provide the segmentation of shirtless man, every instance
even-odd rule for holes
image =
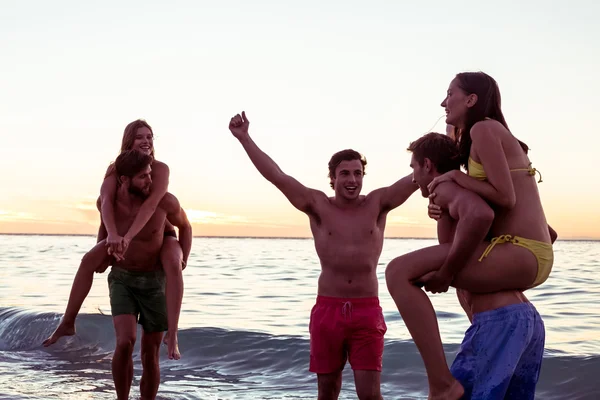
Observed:
[[[354,150],[344,150],[334,154],[329,163],[330,184],[336,193],[332,198],[320,191],[308,188],[281,170],[276,163],[255,144],[248,134],[249,121],[244,113],[233,117],[228,128],[240,142],[251,160],[260,173],[280,190],[297,209],[307,214],[321,265],[321,272],[318,283],[318,295],[310,319],[310,371],[317,373],[319,400],[337,399],[341,388],[342,371],[348,357],[353,370],[358,399],[382,399],[380,391],[380,377],[385,333],[387,329],[378,298],[378,283],[376,268],[382,250],[387,213],[401,205],[417,188],[410,175],[401,179],[391,186],[378,189],[366,195],[360,195],[366,162],[365,158]]]
[[[112,372],[118,399],[128,399],[133,376],[133,365],[132,354],[137,335],[136,322],[143,326],[141,347],[142,373],[140,384],[141,399],[146,400],[155,399],[160,382],[159,351],[163,333],[167,328],[167,315],[165,291],[165,277],[160,262],[160,252],[164,237],[164,229],[167,219],[175,226],[179,228],[180,236],[191,235],[191,226],[176,197],[168,192],[162,199],[150,220],[131,242],[123,258],[115,262],[108,277],[111,307],[116,336],[116,346],[112,362]],[[150,194],[152,157],[135,150],[129,150],[120,154],[115,161],[115,166],[120,185],[115,198],[115,220],[119,234],[124,235],[134,220],[144,200]]]
[[[486,294],[477,294],[457,289],[457,295],[472,324],[467,332],[451,368],[452,375],[459,380],[465,391],[463,399],[498,399],[533,400],[541,366],[545,337],[544,324],[539,314],[521,291],[509,290]],[[437,222],[439,244],[446,244],[465,240],[465,236],[485,237],[494,219],[494,212],[482,198],[452,182],[438,186],[433,202],[444,210]],[[414,173],[414,179],[419,186],[424,197],[431,197],[427,187],[434,178],[449,170],[460,168],[455,142],[447,136],[435,133],[429,133],[411,144],[409,148],[413,153],[411,163]],[[479,246],[475,241],[473,247]],[[555,232],[552,241],[556,239]]]

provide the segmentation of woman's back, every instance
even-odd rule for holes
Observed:
[[[496,216],[490,232],[492,237],[508,234],[550,243],[550,236],[537,185],[537,173],[519,142],[505,127],[495,130],[502,145],[506,162],[508,165],[516,199],[514,207],[510,208],[500,207],[490,204],[494,209]],[[477,140],[477,136],[473,135],[473,143],[470,154],[470,163],[469,174],[484,178],[480,173],[486,169],[479,162],[478,152],[485,144]]]

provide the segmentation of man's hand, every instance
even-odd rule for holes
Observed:
[[[231,118],[229,128],[233,135],[238,139],[240,139],[248,135],[249,121],[246,116],[243,110],[241,116],[238,114]]]
[[[117,261],[121,261],[124,259],[123,254],[124,254],[123,243],[123,237],[117,235],[113,236],[108,234],[106,241],[107,253],[113,256]]]
[[[440,219],[442,215],[442,212],[441,207],[433,203],[433,199],[436,195],[436,193],[431,193],[428,198],[429,198],[428,212],[428,216],[436,221]]]
[[[450,285],[453,279],[453,276],[447,273],[444,269],[440,269],[433,275],[422,280],[424,284],[425,290],[434,293],[442,293],[447,292]]]
[[[122,240],[122,255],[124,255],[127,251],[132,239],[127,235],[125,235]]]

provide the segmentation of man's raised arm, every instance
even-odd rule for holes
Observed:
[[[274,161],[255,144],[248,134],[249,121],[243,111],[241,117],[239,114],[233,117],[230,122],[229,128],[232,133],[240,142],[244,148],[250,159],[261,175],[273,184],[286,196],[293,206],[305,213],[311,211],[312,206],[315,198],[320,192],[306,187],[292,177],[284,173]]]
[[[374,190],[371,195],[375,195],[380,196],[380,202],[382,210],[390,211],[400,206],[418,189],[418,185],[413,182],[412,174],[409,174],[396,182],[390,186]]]

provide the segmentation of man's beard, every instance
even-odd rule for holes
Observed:
[[[144,193],[144,191],[140,188],[133,186],[130,185],[128,189],[128,192],[135,196],[145,199],[147,198],[149,194]]]

